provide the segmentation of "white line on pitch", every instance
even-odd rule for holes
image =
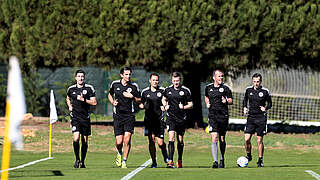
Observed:
[[[4,171],[9,171],[17,169],[23,168],[27,166],[29,166],[35,164],[39,162],[45,161],[51,159],[55,159],[52,157],[49,157],[45,158],[38,160],[27,163],[16,167],[3,170],[0,171],[0,173]]]
[[[138,168],[128,174],[121,179],[122,180],[128,180],[130,179],[135,175],[146,167],[150,164],[151,164],[152,160],[150,159],[148,160]]]
[[[317,179],[318,180],[320,180],[320,175],[311,170],[306,170],[304,171],[308,173]]]

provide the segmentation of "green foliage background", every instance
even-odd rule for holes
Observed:
[[[0,61],[7,62],[10,55],[16,55],[20,60],[22,70],[26,75],[35,68],[43,67],[54,68],[65,66],[73,66],[82,67],[88,65],[93,65],[107,69],[124,65],[133,66],[142,66],[148,70],[164,72],[180,71],[184,75],[184,84],[192,90],[195,107],[192,114],[197,114],[196,119],[202,119],[201,112],[200,81],[208,79],[213,69],[221,69],[230,76],[235,76],[248,69],[268,67],[275,68],[282,66],[290,68],[309,68],[320,71],[320,2],[316,0],[305,1],[301,0],[282,1],[248,0],[195,0],[191,1],[173,0],[164,1],[150,0],[133,0],[129,1],[119,0],[40,0],[2,0],[0,4]]]
[[[202,64],[209,68],[217,67],[236,72],[252,67],[269,66],[275,66],[285,64],[292,66],[301,66],[310,65],[319,61],[320,46],[319,42],[320,16],[319,1],[315,0],[305,1],[300,0],[286,1],[269,1],[233,0],[227,1],[215,0],[211,1],[201,0],[188,1],[174,0],[166,1],[146,0],[118,1],[108,0],[59,0],[55,1],[47,0],[38,1],[32,0],[7,0],[1,1],[0,22],[0,59],[5,62],[11,54],[17,55],[23,61],[22,65],[26,71],[31,67],[81,66],[91,64],[101,65],[108,68],[115,66],[128,65],[140,65],[165,71],[176,69],[181,70],[188,64]]]

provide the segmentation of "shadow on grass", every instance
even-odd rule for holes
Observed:
[[[306,164],[308,165],[300,164],[289,164],[291,165],[285,164],[281,164],[283,165],[267,165],[260,169],[267,168],[288,168],[305,167],[316,167],[320,165],[314,164]],[[183,168],[192,168],[197,169],[195,168],[216,169],[236,169],[240,168],[236,166],[232,166],[228,167],[228,166],[224,168],[213,168],[210,166],[201,166],[197,165],[193,166],[187,165],[188,166],[183,166]],[[159,168],[161,169],[165,168],[166,169],[179,169],[177,168],[166,168],[166,166],[158,166],[157,168],[153,168],[155,169]],[[145,166],[128,166],[128,168],[138,168],[143,167]],[[250,169],[254,169],[258,167],[244,167]],[[147,166],[146,169],[151,169],[150,166]],[[120,168],[118,167],[112,167],[115,168]]]
[[[57,170],[34,170],[30,171],[27,170],[23,171],[14,171],[10,172],[10,178],[17,178],[34,177],[42,177],[59,176],[64,176],[64,175],[61,171]]]
[[[281,168],[282,167],[294,167],[292,168],[299,167],[315,167],[320,165],[317,164],[292,164],[288,165],[276,165],[266,166],[262,168],[268,168],[268,167],[272,168],[277,167]]]
[[[319,165],[317,164],[290,164],[291,165],[287,164],[282,164],[280,165],[266,165],[263,167],[261,168],[260,166],[259,168],[255,166],[244,167],[243,169],[256,169],[256,168],[260,169],[271,168],[292,168],[303,167],[301,168],[306,167],[304,168],[311,167],[319,167]],[[234,166],[232,167],[226,167],[226,169],[233,169],[238,168],[240,167]]]

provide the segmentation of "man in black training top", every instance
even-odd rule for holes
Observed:
[[[168,147],[169,155],[169,161],[167,167],[170,168],[174,168],[173,158],[174,154],[174,143],[175,133],[177,133],[177,141],[178,156],[177,167],[182,169],[182,158],[184,145],[183,138],[185,132],[186,124],[186,109],[191,109],[193,106],[190,90],[184,86],[180,85],[181,79],[181,75],[177,72],[172,72],[172,85],[166,88],[163,96],[162,103],[165,108],[167,112],[167,117],[166,121],[169,138],[169,143]]]
[[[134,124],[135,120],[134,107],[133,103],[134,101],[138,103],[141,101],[141,95],[139,91],[138,84],[131,82],[131,77],[132,71],[130,67],[125,67],[120,70],[120,74],[121,78],[120,80],[113,81],[110,87],[108,98],[110,102],[114,107],[113,116],[114,122],[114,133],[116,140],[116,146],[118,153],[116,159],[116,164],[118,167],[127,168],[127,159],[130,151],[131,145],[131,137],[134,132]]]
[[[228,105],[232,105],[232,93],[229,87],[223,83],[223,73],[219,70],[215,70],[213,73],[213,78],[214,82],[207,85],[205,89],[205,103],[209,111],[208,117],[209,123],[209,132],[211,135],[211,147],[212,155],[214,160],[212,168],[224,168],[225,166],[224,160],[224,156],[226,148],[226,144],[225,137],[228,126],[229,117],[228,110]],[[219,136],[220,158],[220,163],[218,166],[218,151],[217,144],[218,138]]]
[[[76,159],[74,166],[76,168],[85,168],[85,159],[88,147],[88,136],[91,135],[90,117],[89,112],[90,105],[95,106],[97,103],[95,95],[95,91],[92,85],[87,84],[84,82],[85,78],[85,72],[82,70],[76,70],[75,76],[76,84],[69,87],[67,91],[67,96],[66,100],[70,113],[71,121],[71,125],[73,137],[73,146],[74,152]],[[80,146],[79,140],[81,134],[81,161],[79,155]]]
[[[251,142],[251,138],[256,131],[257,135],[258,157],[257,167],[263,167],[263,156],[264,150],[263,137],[267,132],[267,112],[272,106],[271,96],[270,95],[269,90],[261,86],[262,78],[261,74],[255,73],[252,77],[253,86],[247,87],[245,93],[243,104],[243,109],[244,115],[248,115],[247,122],[245,128],[245,147],[247,155],[247,159],[250,161],[252,160],[251,149],[252,147]],[[248,106],[248,101],[249,103],[249,109]]]
[[[145,109],[145,115],[144,119],[145,129],[145,135],[148,136],[149,144],[149,150],[152,161],[151,168],[157,168],[156,153],[156,149],[155,144],[156,140],[158,145],[161,150],[165,163],[169,162],[168,161],[168,156],[165,142],[164,141],[164,131],[165,127],[164,116],[164,112],[165,110],[162,104],[162,99],[165,88],[158,86],[159,82],[159,75],[155,73],[152,73],[149,78],[150,86],[142,90],[141,95],[141,104],[138,106]]]

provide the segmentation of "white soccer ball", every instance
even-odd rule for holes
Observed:
[[[240,167],[247,167],[248,165],[248,159],[246,157],[242,156],[238,158],[237,161],[237,165]]]

